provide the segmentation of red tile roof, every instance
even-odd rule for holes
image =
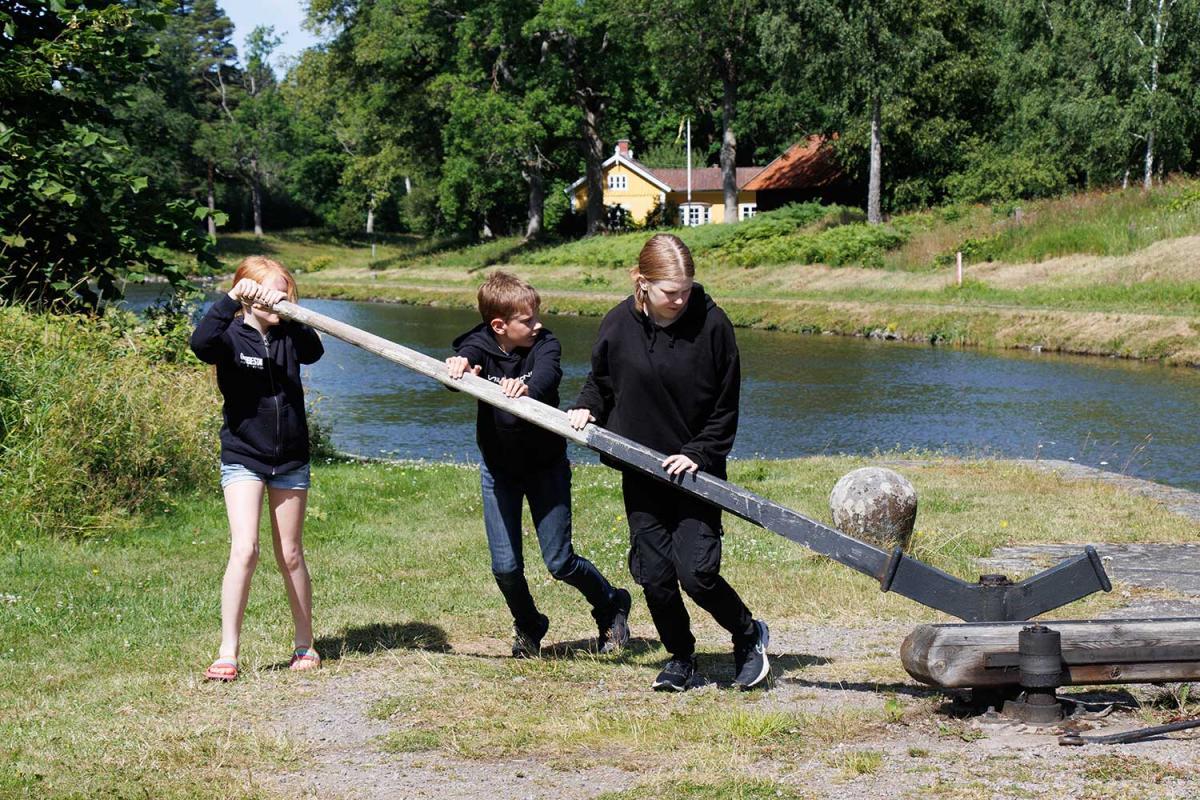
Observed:
[[[805,140],[794,145],[765,168],[761,169],[743,188],[754,191],[776,189],[817,188],[831,184],[841,178],[843,173],[836,160],[833,148],[824,136],[812,135]]]
[[[719,191],[723,190],[722,173],[720,167],[692,168],[692,191]],[[687,170],[677,168],[653,169],[639,163],[640,167],[671,187],[673,191],[684,192],[687,188]],[[746,184],[764,169],[760,166],[736,168],[736,182],[739,189],[744,188]]]

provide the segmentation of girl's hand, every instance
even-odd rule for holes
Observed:
[[[286,292],[267,288],[252,280],[244,278],[237,283],[230,292],[229,296],[247,306],[255,305],[266,308],[270,308],[287,297]]]
[[[566,412],[569,424],[576,430],[581,430],[590,422],[595,422],[595,418],[587,408],[577,408],[571,409]]]
[[[506,396],[512,398],[520,397],[528,394],[528,386],[519,378],[502,378],[499,385]]]
[[[251,279],[247,278],[243,278],[234,285],[228,294],[230,298],[240,302],[245,305],[249,305],[261,287],[258,283]]]
[[[472,374],[478,376],[481,370],[481,366],[477,366],[471,367],[468,361],[465,357],[457,356],[446,358],[446,364],[448,369],[449,377],[456,380],[461,379],[466,372],[470,370]]]
[[[694,474],[700,466],[686,455],[680,454],[668,456],[660,465],[666,470],[668,475],[675,476],[685,473]]]

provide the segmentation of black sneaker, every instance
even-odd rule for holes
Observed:
[[[540,658],[541,642],[549,628],[549,619],[544,615],[538,614],[539,620],[537,628],[531,631],[527,631],[514,624],[514,639],[512,647],[512,657],[517,658]]]
[[[769,633],[767,625],[760,620],[754,620],[757,637],[735,644],[734,652],[736,677],[733,684],[740,690],[747,690],[763,682],[769,673],[769,665],[767,655],[767,647],[769,643]]]
[[[656,691],[665,691],[682,692],[688,688],[695,674],[696,664],[695,657],[693,656],[685,659],[671,658],[652,684],[652,688]]]
[[[630,633],[628,625],[628,617],[631,607],[631,595],[627,590],[619,588],[615,590],[613,603],[607,610],[599,615],[594,615],[598,624],[600,653],[606,654],[618,651],[630,641]]]

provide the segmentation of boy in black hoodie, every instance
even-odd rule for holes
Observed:
[[[694,280],[694,267],[690,252],[678,237],[659,233],[646,242],[631,273],[635,292],[605,316],[592,352],[592,370],[567,419],[578,430],[593,422],[668,455],[662,463],[663,477],[677,483],[699,470],[726,479],[726,461],[736,435],[740,386],[740,360],[732,326],[727,316]],[[623,471],[623,492],[631,539],[630,568],[635,581],[642,586],[652,618],[670,658],[652,685],[658,691],[684,691],[695,683],[695,641],[680,588],[730,633],[734,647],[734,685],[743,690],[762,685],[769,672],[767,649],[769,634],[766,624],[754,618],[742,599],[720,574],[722,525],[720,509],[640,472]]]
[[[627,619],[631,603],[630,593],[613,587],[590,561],[574,553],[571,534],[571,475],[564,438],[479,401],[476,438],[482,455],[481,478],[485,526],[494,576],[514,619],[513,657],[536,657],[550,622],[537,610],[524,575],[521,530],[522,501],[527,497],[545,565],[553,577],[578,589],[592,606],[592,614],[598,625],[601,652],[612,652],[629,642]],[[456,355],[446,360],[451,378],[459,379],[467,370],[498,384],[508,397],[528,397],[557,408],[561,352],[559,341],[539,321],[540,296],[532,286],[509,273],[497,271],[481,286],[477,299],[483,322],[453,341]]]

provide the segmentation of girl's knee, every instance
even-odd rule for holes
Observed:
[[[258,562],[260,553],[257,543],[252,544],[246,543],[236,543],[231,546],[229,562],[231,566],[234,566],[249,570],[253,570],[256,566]]]
[[[297,548],[282,551],[277,553],[277,561],[281,569],[288,573],[293,573],[299,571],[304,568],[305,564],[304,558],[302,550]]]

